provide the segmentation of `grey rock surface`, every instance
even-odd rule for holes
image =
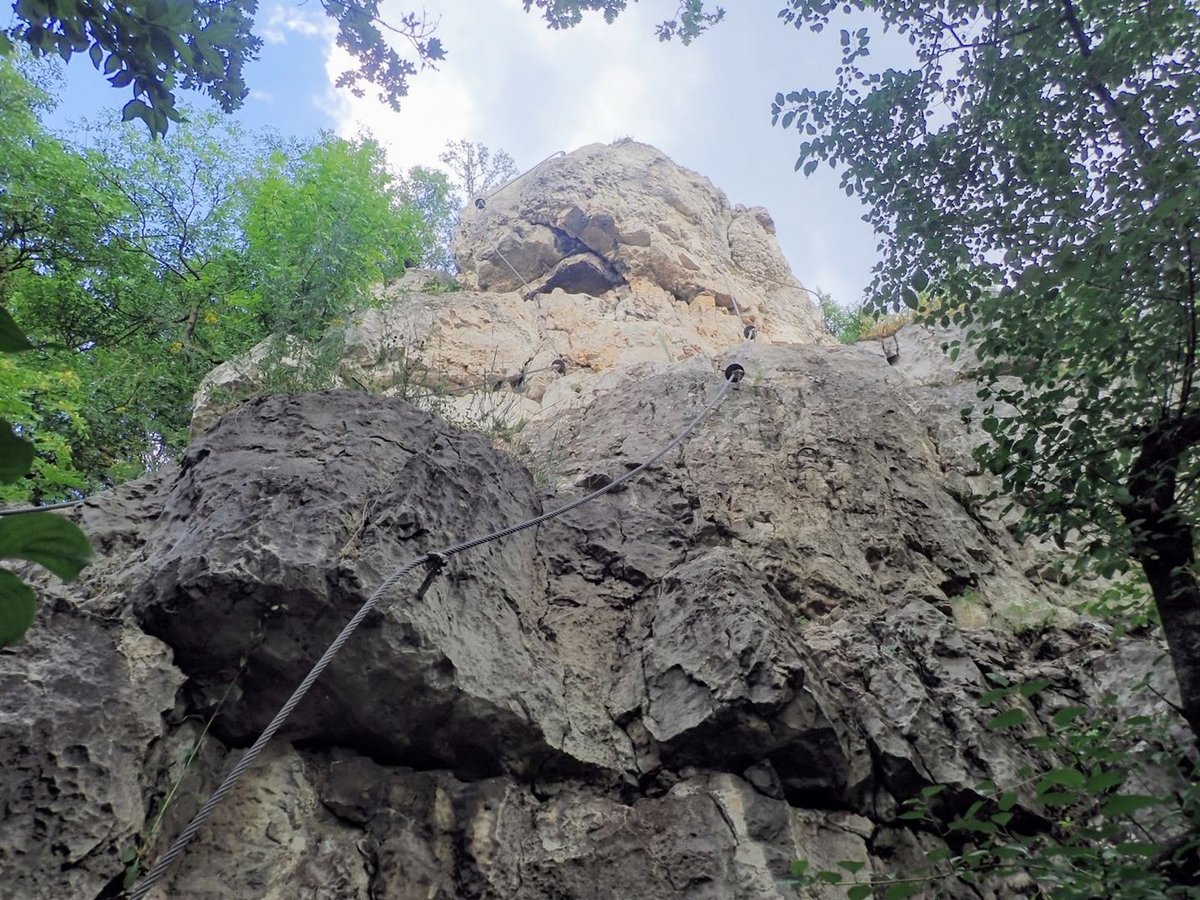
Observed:
[[[1174,686],[1154,665],[1162,647],[1145,635],[1111,646],[1102,627],[1078,615],[1079,594],[1048,577],[1050,554],[1014,541],[1009,521],[971,495],[982,479],[969,454],[979,436],[960,415],[975,399],[970,358],[947,364],[938,331],[904,329],[895,366],[875,347],[844,347],[817,339],[815,312],[781,258],[766,211],[733,207],[710,183],[642,144],[589,147],[526,174],[468,216],[458,245],[471,292],[449,293],[422,275],[349,324],[337,379],[398,397],[343,390],[253,400],[220,417],[214,405],[180,465],[89,499],[73,514],[92,538],[98,560],[71,586],[38,577],[42,613],[27,642],[0,652],[0,885],[22,899],[116,900],[126,876],[161,855],[363,602],[398,568],[425,554],[556,509],[631,472],[710,402],[735,357],[746,372],[687,441],[621,487],[537,527],[455,555],[439,573],[412,572],[365,621],[153,896],[162,898],[556,898],[787,898],[790,861],[803,857],[819,870],[850,860],[878,873],[910,872],[941,840],[897,816],[926,786],[944,784],[943,815],[965,811],[983,780],[1020,790],[1020,815],[1042,822],[1020,769],[1051,763],[1008,733],[991,730],[977,700],[998,679],[1050,682],[1027,706],[1034,719],[1112,695],[1130,712],[1161,711]],[[547,365],[563,356],[571,366],[504,383],[524,423],[506,449],[433,415],[412,388],[434,378],[454,385]],[[946,880],[946,897],[1015,897],[1015,883],[977,890]],[[764,334],[741,349],[734,295]],[[1150,671],[1153,690],[1132,690],[1130,674]],[[461,423],[461,408],[444,402],[435,408]],[[213,386],[251,376],[232,367]],[[1174,789],[1164,776],[1147,793]]]
[[[976,700],[994,676],[1053,679],[1052,703],[1097,695],[1119,670],[1052,588],[1025,577],[1011,535],[947,489],[937,445],[884,366],[844,347],[762,345],[744,357],[747,374],[685,444],[625,487],[524,534],[462,554],[420,595],[418,573],[354,636],[156,897],[785,897],[789,861],[801,856],[820,866],[851,859],[885,872],[914,865],[935,843],[894,820],[901,803],[932,783],[947,784],[950,804],[966,805],[981,779],[1015,785],[1031,751],[989,728]],[[148,862],[160,854],[358,606],[393,568],[427,551],[522,520],[613,480],[670,438],[717,391],[725,358],[645,371],[531,434],[533,461],[555,441],[565,449],[549,488],[480,435],[459,432],[405,403],[346,391],[277,398],[246,405],[195,442],[178,469],[113,492],[80,512],[102,551],[94,576],[60,589],[29,646],[0,658],[13,671],[5,687],[7,760],[26,777],[5,777],[14,830],[0,868],[31,897],[107,897],[176,781],[183,785],[142,854]],[[57,699],[48,707],[12,703],[28,679]],[[40,783],[71,789],[69,806],[29,788]],[[56,854],[77,862],[44,877]],[[58,830],[57,842],[31,841],[39,829]]]
[[[110,621],[53,600],[42,603],[38,619],[23,643],[0,652],[0,855],[0,880],[4,896],[15,898],[92,898],[125,868],[120,853],[134,845],[148,818],[146,796],[152,787],[154,750],[163,733],[163,714],[172,711],[183,676],[172,664],[169,647],[124,620]]]

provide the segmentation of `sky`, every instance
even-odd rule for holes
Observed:
[[[595,14],[571,31],[551,31],[537,15],[523,13],[522,0],[425,0],[423,7],[448,52],[445,61],[410,78],[410,94],[399,113],[370,98],[356,98],[332,85],[352,61],[335,45],[333,27],[315,0],[297,4],[262,0],[255,30],[265,40],[259,59],[246,67],[250,95],[238,116],[245,124],[303,137],[327,129],[349,137],[368,130],[386,147],[392,166],[435,165],[445,142],[464,138],[510,152],[522,172],[556,151],[629,137],[657,146],[679,163],[708,177],[735,203],[767,207],[776,223],[779,240],[796,276],[810,289],[827,289],[842,305],[856,305],[869,280],[878,241],[862,219],[862,206],[839,189],[837,174],[824,166],[808,179],[793,171],[800,134],[770,126],[770,103],[777,91],[831,86],[839,56],[836,24],[818,36],[786,26],[776,18],[781,0],[745,0],[730,4],[726,20],[689,46],[657,41],[653,25],[675,12],[676,0],[645,0],[635,3],[610,26]],[[57,113],[55,125],[122,106],[128,92],[111,88],[82,56],[68,65],[66,98]],[[415,8],[402,0],[384,0],[380,13],[385,20]]]

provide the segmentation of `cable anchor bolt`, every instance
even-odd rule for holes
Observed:
[[[754,340],[757,336],[758,332],[756,327],[752,325],[746,325],[743,330],[743,337],[749,340]]]
[[[725,379],[735,384],[739,383],[745,376],[745,370],[739,363],[733,363],[726,367],[724,374]]]

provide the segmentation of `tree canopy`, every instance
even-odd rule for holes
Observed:
[[[1169,641],[1190,722],[1200,734],[1200,596],[1193,549],[1200,482],[1200,407],[1196,397],[1197,351],[1196,270],[1200,239],[1200,5],[1185,0],[1149,5],[1131,0],[1035,0],[999,7],[991,3],[793,0],[780,13],[787,23],[816,32],[830,26],[839,7],[872,14],[910,40],[915,59],[909,68],[870,68],[870,27],[840,28],[842,63],[831,88],[785,91],[775,96],[774,119],[804,135],[797,167],[809,172],[823,162],[841,169],[844,190],[861,198],[882,242],[873,290],[876,305],[916,304],[918,292],[936,293],[983,359],[983,427],[991,439],[977,454],[1023,511],[1025,530],[1082,546],[1086,559],[1108,574],[1136,561],[1146,573]]]
[[[30,337],[34,350],[0,358],[0,414],[37,445],[30,476],[0,488],[2,499],[50,503],[138,474],[173,458],[187,441],[191,399],[201,377],[213,367],[278,331],[308,337],[321,334],[332,320],[370,302],[369,288],[433,252],[438,238],[386,169],[380,147],[371,140],[348,141],[326,134],[313,141],[291,142],[243,132],[218,114],[198,114],[163,140],[153,140],[139,127],[110,122],[89,133],[85,147],[51,135],[38,118],[53,103],[49,96],[0,59],[0,222],[0,303]]]
[[[204,90],[226,113],[240,107],[249,92],[244,77],[245,63],[256,58],[262,42],[252,31],[258,0],[152,0],[136,4],[98,4],[83,0],[19,0],[14,5],[14,23],[0,32],[0,56],[10,53],[16,45],[25,45],[36,55],[57,54],[68,63],[74,55],[86,53],[93,66],[116,88],[129,88],[132,98],[123,106],[122,119],[142,119],[153,134],[165,134],[170,122],[181,121],[176,90]],[[322,8],[337,25],[337,44],[354,56],[358,67],[341,75],[336,83],[362,95],[364,81],[376,85],[380,98],[396,109],[408,90],[408,79],[421,66],[434,65],[446,55],[425,16],[407,12],[387,23],[380,17],[379,0],[322,0]],[[387,41],[388,34],[402,37],[415,53],[415,61],[401,55]]]

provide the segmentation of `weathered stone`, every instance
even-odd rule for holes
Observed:
[[[925,786],[944,784],[938,814],[961,815],[984,779],[1018,790],[1023,823],[1046,825],[1021,767],[1053,764],[1016,736],[989,728],[977,700],[997,678],[1050,682],[1028,705],[1038,718],[1115,693],[1122,710],[1159,713],[1172,693],[1169,672],[1141,693],[1129,689],[1130,672],[1153,671],[1158,642],[1142,636],[1110,649],[1105,630],[1073,611],[1080,594],[1049,577],[1049,551],[1015,542],[1006,519],[971,496],[983,479],[969,453],[979,437],[959,415],[974,400],[973,361],[944,362],[937,331],[902,331],[895,366],[875,346],[846,348],[810,340],[802,290],[781,261],[766,211],[732,208],[710,184],[640,144],[586,149],[528,174],[464,223],[465,277],[490,291],[444,292],[446,284],[415,273],[344,327],[345,351],[329,382],[359,389],[257,400],[226,414],[194,442],[179,466],[90,500],[76,514],[102,555],[72,586],[39,580],[44,612],[27,645],[1,653],[5,808],[0,876],[23,897],[115,898],[136,834],[146,837],[141,866],[160,855],[354,612],[399,566],[452,543],[526,520],[613,482],[662,446],[711,401],[735,352],[746,373],[685,442],[626,484],[533,529],[461,553],[419,590],[425,570],[411,573],[364,622],[161,887],[159,897],[762,898],[793,896],[783,880],[796,857],[821,870],[849,861],[881,875],[912,872],[941,842],[897,817]],[[947,897],[1001,898],[1028,888],[1014,880],[976,888],[943,880]],[[768,336],[741,350],[734,301]],[[491,424],[515,455],[446,423]],[[1167,772],[1133,786],[1153,795],[1176,789]],[[845,896],[827,885],[810,897]]]
[[[732,296],[769,341],[819,341],[823,333],[813,300],[791,273],[775,240],[774,225],[765,209],[734,206],[706,179],[675,164],[657,149],[628,140],[611,145],[594,144],[547,161],[489,197],[485,210],[466,208],[454,248],[465,282],[471,289],[501,291],[540,287],[556,263],[583,252],[600,258],[615,275],[631,285],[635,279],[649,281],[683,304],[706,292],[724,298],[723,306],[732,310]]]
[[[6,896],[28,900],[94,897],[126,868],[120,853],[133,847],[147,820],[143,793],[152,781],[151,749],[163,734],[162,714],[172,709],[183,675],[172,665],[169,647],[127,623],[79,613],[64,604],[43,601],[37,620],[22,643],[0,654],[0,827],[0,875]]]
[[[325,646],[390,571],[428,551],[529,517],[538,511],[531,479],[480,436],[457,435],[436,420],[401,403],[345,391],[259,401],[228,417],[189,449],[138,571],[132,600],[141,625],[172,643],[179,664],[192,679],[210,683],[246,654],[249,662],[239,699],[227,703],[214,731],[228,741],[245,742],[267,723]],[[387,757],[426,761],[479,775],[543,764],[563,743],[564,721],[555,689],[557,662],[547,655],[536,629],[542,601],[532,536],[528,532],[454,560],[445,576],[421,598],[411,594],[422,573],[416,573],[356,635],[353,651],[337,659],[287,727],[292,739],[359,747]],[[472,586],[465,597],[451,587],[460,583]],[[481,729],[480,715],[495,726]]]

